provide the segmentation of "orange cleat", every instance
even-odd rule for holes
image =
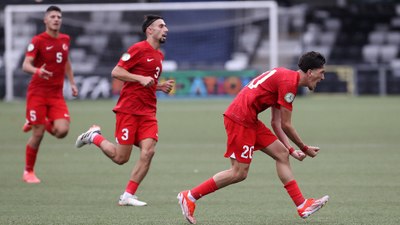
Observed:
[[[32,125],[27,121],[26,121],[22,128],[22,131],[26,133],[27,132],[28,132],[32,129]]]
[[[328,202],[329,198],[327,195],[319,199],[306,199],[306,200],[302,205],[297,208],[299,216],[303,218],[304,219],[308,218],[311,215],[316,212],[321,208]]]
[[[23,174],[23,181],[27,183],[31,183],[34,184],[42,182],[37,178],[34,172],[35,171],[29,171],[29,172],[25,170]]]
[[[188,197],[188,192],[190,191],[183,191],[179,193],[177,197],[179,201],[180,206],[182,210],[182,213],[189,223],[194,224],[196,224],[196,220],[193,215],[194,215],[194,211],[196,206],[194,202],[191,201]]]

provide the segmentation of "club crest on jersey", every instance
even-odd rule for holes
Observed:
[[[27,48],[28,53],[29,52],[33,51],[35,47],[34,46],[32,43],[30,43]]]
[[[295,95],[292,93],[291,92],[287,93],[284,97],[285,101],[288,103],[292,103],[294,101]]]
[[[122,61],[128,61],[131,57],[129,53],[124,53],[121,58]]]
[[[66,51],[68,50],[68,45],[64,43],[62,46],[63,50]]]

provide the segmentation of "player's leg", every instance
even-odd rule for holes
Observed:
[[[135,145],[139,147],[140,151],[140,155],[131,173],[130,178],[127,185],[124,193],[120,197],[119,205],[123,205],[142,206],[147,205],[147,203],[137,200],[136,193],[138,187],[149,171],[152,160],[155,153],[155,147],[158,140],[158,123],[156,118],[152,116],[134,116],[129,118],[133,127],[129,130],[133,131],[135,127],[135,129],[134,136],[131,140]]]
[[[300,189],[294,177],[290,164],[289,158],[289,154],[285,146],[278,140],[276,140],[266,148],[261,150],[265,153],[272,157],[276,162],[276,168],[278,176],[283,184],[289,195],[297,207],[298,213],[302,218],[306,218],[312,214],[317,211],[324,205],[325,205],[329,198],[329,196],[325,196],[320,199],[305,199],[302,194]]]
[[[212,177],[190,190],[180,192],[177,197],[184,216],[190,223],[195,224],[196,220],[194,217],[195,201],[206,195],[207,195],[219,189],[244,180],[247,176],[252,158],[253,155],[254,145],[256,138],[256,133],[254,129],[250,129],[240,125],[225,117],[224,119],[224,123],[227,135],[227,149],[224,156],[231,159],[231,168],[227,170],[219,172]]]
[[[44,98],[35,96],[27,96],[26,116],[26,120],[31,126],[32,131],[31,135],[28,140],[26,145],[25,166],[23,176],[23,180],[28,183],[40,183],[40,180],[35,176],[34,168],[36,161],[40,145],[44,135],[45,129],[45,125],[46,112],[47,114]]]
[[[122,165],[128,161],[130,157],[133,146],[132,144],[115,144],[106,139],[101,133],[101,128],[96,125],[92,125],[87,131],[78,136],[76,143],[76,147],[80,148],[81,147],[88,144],[94,144],[109,158],[116,164]]]
[[[57,138],[63,138],[67,136],[70,126],[70,117],[69,113],[68,108],[64,99],[62,98],[51,98],[53,99],[48,99],[49,110],[48,111],[46,123],[45,125],[46,131]]]
[[[138,200],[136,194],[138,187],[149,171],[152,159],[155,153],[156,140],[152,138],[146,138],[139,142],[140,154],[139,158],[136,163],[131,173],[128,183],[124,192],[120,197],[119,205],[138,206],[144,206],[148,203]]]
[[[46,123],[46,130],[54,136],[61,139],[62,138],[66,137],[69,131],[70,125],[70,121],[66,119],[62,118],[63,119],[57,119],[52,122],[48,121]]]
[[[195,206],[196,208],[195,202],[199,199],[220,189],[229,185],[240,182],[246,179],[249,170],[250,164],[245,163],[241,163],[236,160],[231,158],[231,168],[227,170],[222,171],[216,174],[212,177],[206,180],[202,183],[195,187],[190,190],[183,191],[179,193],[177,197],[179,203],[181,207],[182,213],[189,223],[194,224],[197,222],[194,216]]]

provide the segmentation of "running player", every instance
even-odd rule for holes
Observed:
[[[289,160],[289,155],[301,161],[307,156],[315,157],[319,151],[318,147],[309,146],[305,144],[291,123],[292,111],[292,104],[295,98],[298,87],[306,87],[310,90],[314,90],[318,82],[324,79],[324,72],[325,58],[317,52],[309,52],[301,56],[298,65],[300,69],[295,71],[284,68],[276,68],[266,72],[253,79],[235,98],[224,113],[224,122],[227,135],[227,149],[224,156],[231,160],[231,168],[216,174],[212,177],[190,190],[180,192],[177,197],[184,216],[191,224],[195,224],[196,220],[194,216],[195,202],[204,196],[229,185],[243,181],[247,176],[254,151],[260,150],[271,157],[276,161],[277,174],[297,208],[298,213],[302,218],[306,218],[321,208],[328,200],[330,196],[325,196],[319,199],[305,199],[302,194],[292,173]],[[263,124],[258,118],[258,114],[271,107],[272,115],[271,123],[274,133]],[[302,150],[296,150],[289,144],[289,139]]]
[[[78,96],[78,90],[75,84],[74,77],[69,57],[70,36],[59,32],[62,22],[62,13],[60,8],[56,6],[50,6],[46,11],[44,18],[44,22],[46,31],[33,37],[31,42],[28,46],[22,68],[26,72],[32,74],[32,78],[29,84],[27,92],[26,111],[26,122],[23,128],[24,133],[32,130],[32,134],[27,143],[26,148],[26,160],[25,169],[23,175],[23,180],[28,183],[41,183],[34,172],[34,168],[40,144],[46,130],[52,135],[58,138],[65,138],[69,130],[70,117],[67,105],[63,96],[63,92],[64,78],[66,73],[71,86],[73,96]]]
[[[130,47],[127,52],[123,54],[118,63],[112,72],[112,77],[120,80],[124,82],[117,104],[113,110],[116,115],[116,126],[115,130],[116,144],[114,144],[104,138],[101,134],[99,126],[94,125],[87,131],[81,134],[76,141],[76,147],[80,148],[84,145],[93,143],[101,149],[106,156],[119,165],[126,163],[130,157],[133,146],[134,145],[140,148],[140,158],[134,167],[124,193],[120,196],[119,205],[124,206],[144,206],[148,203],[139,200],[135,194],[139,185],[148,172],[158,139],[158,126],[156,116],[156,91],[162,91],[167,94],[172,90],[174,83],[172,79],[158,84],[158,80],[162,72],[162,61],[165,59],[163,53],[159,50],[161,46],[166,40],[168,30],[163,18],[156,15],[147,15],[142,26],[142,30],[146,35],[146,40],[137,43]]]

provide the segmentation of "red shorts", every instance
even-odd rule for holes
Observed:
[[[151,138],[158,141],[158,126],[157,119],[153,116],[143,116],[120,113],[116,112],[116,127],[115,132],[116,142],[122,145],[132,145],[139,146],[139,142],[147,138]]]
[[[261,121],[257,122],[256,128],[249,128],[244,126],[237,123],[225,116],[224,117],[224,122],[225,128],[227,135],[227,149],[225,153],[224,157],[229,158],[233,158],[242,163],[250,164],[252,160],[253,154],[254,151],[266,148],[268,146],[278,139]]]
[[[57,119],[65,119],[70,121],[69,111],[65,101],[63,98],[47,98],[39,96],[28,96],[26,104],[26,120],[31,124],[45,124],[47,118],[48,121],[53,121]]]

